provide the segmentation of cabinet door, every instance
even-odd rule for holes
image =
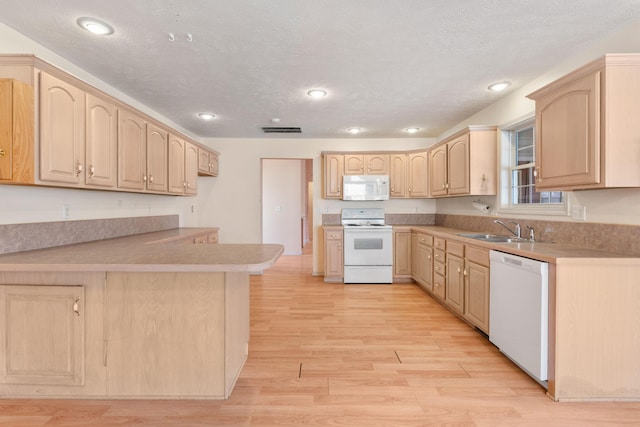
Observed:
[[[365,174],[376,175],[389,175],[389,154],[371,154],[369,155],[365,155],[364,160],[366,167]]]
[[[464,310],[464,262],[462,258],[456,255],[447,254],[446,261],[446,269],[447,273],[446,280],[446,292],[445,303],[456,311],[462,314]]]
[[[428,196],[427,185],[428,185],[427,178],[427,153],[426,152],[413,153],[409,154],[408,160],[409,164],[409,185],[408,189],[409,197],[416,198],[425,198]]]
[[[356,154],[344,154],[344,175],[360,175],[365,174],[365,162],[364,155]]]
[[[430,151],[429,173],[430,179],[430,196],[441,196],[447,194],[447,150],[446,145],[442,145],[435,148]]]
[[[411,232],[411,273],[413,280],[417,280],[419,276],[418,268],[419,264],[418,251],[418,244],[419,234],[415,232]]]
[[[208,175],[210,172],[210,162],[209,153],[206,149],[198,148],[198,171],[201,173]]]
[[[219,168],[219,159],[217,154],[215,153],[209,153],[209,160],[210,162],[209,169],[212,176],[218,176]]]
[[[147,124],[147,189],[151,191],[167,192],[168,186],[168,134],[165,130],[160,129],[153,125]]]
[[[170,134],[169,137],[169,178],[168,191],[173,194],[184,194],[185,190],[185,141],[182,139]],[[207,166],[208,164],[208,152],[204,152],[207,154]]]
[[[146,123],[141,117],[125,110],[119,110],[118,115],[118,187],[127,189],[144,190],[147,178],[146,171]]]
[[[85,137],[85,94],[82,90],[46,73],[40,72],[40,180],[69,184],[79,184],[84,183]]]
[[[395,198],[404,198],[407,194],[407,155],[403,153],[390,154],[390,197]]]
[[[186,185],[185,190],[185,194],[193,195],[197,194],[198,160],[198,147],[186,141],[185,146],[185,179]]]
[[[394,232],[394,276],[411,276],[411,232]]]
[[[449,195],[462,195],[470,193],[469,176],[469,135],[468,133],[455,140],[447,143],[447,168],[448,180],[447,191]]]
[[[470,322],[486,333],[489,333],[489,285],[490,281],[489,268],[471,261],[467,261],[464,272],[465,280],[465,304],[464,315]]]
[[[333,229],[325,229],[324,233],[325,245],[324,273],[325,277],[330,277],[338,278],[343,276],[343,237],[342,230],[338,228]]]
[[[340,199],[342,196],[342,184],[344,172],[344,155],[338,154],[326,154],[324,157],[324,199]]]
[[[601,73],[597,72],[571,83],[565,87],[536,100],[536,157],[537,173],[536,188],[545,189],[553,189],[576,185],[596,184],[600,182],[600,85]]]
[[[418,252],[418,257],[417,262],[419,262],[418,273],[418,278],[423,287],[429,291],[433,291],[432,281],[433,270],[432,247],[419,243],[417,248]]]
[[[67,385],[82,385],[84,380],[84,286],[75,286],[2,285],[0,289],[0,306],[4,308],[0,321],[0,367],[0,382],[6,384]]]
[[[91,94],[86,94],[86,163],[85,181],[87,185],[93,185],[103,187],[115,187],[117,183],[117,109],[115,105]]]
[[[19,183],[34,184],[34,96],[32,86],[15,80],[7,79],[0,79],[0,130],[0,177],[0,181]]]

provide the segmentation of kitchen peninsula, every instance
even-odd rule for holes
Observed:
[[[0,305],[5,310],[0,319],[0,395],[17,397],[225,399],[229,397],[248,355],[249,327],[249,274],[270,268],[284,251],[281,245],[259,244],[199,244],[217,229],[177,229],[166,230],[49,248],[0,255]]]

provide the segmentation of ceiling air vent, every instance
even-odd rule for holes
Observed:
[[[299,127],[262,127],[263,132],[266,133],[301,133],[301,128]]]

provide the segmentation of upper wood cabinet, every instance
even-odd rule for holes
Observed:
[[[407,153],[395,153],[389,155],[390,161],[390,198],[403,198],[407,197],[408,188],[407,181]]]
[[[640,131],[640,102],[640,54],[618,54],[605,56],[584,66],[529,95],[536,102],[536,188],[540,190],[565,190],[616,187],[640,187],[640,169],[637,164],[640,157],[640,145],[636,142]]]
[[[118,188],[138,190],[144,190],[147,178],[146,171],[146,123],[142,117],[126,110],[120,110],[118,115]]]
[[[112,103],[91,94],[86,94],[86,140],[85,153],[86,157],[85,184],[94,186],[115,187],[117,183],[117,131],[118,127],[117,118],[117,107]]]
[[[323,187],[325,199],[340,199],[342,196],[342,184],[344,172],[344,154],[323,154],[324,166],[323,170],[324,174],[324,183]]]
[[[80,89],[64,81],[45,72],[40,72],[40,180],[75,185],[84,183],[85,157],[85,93]]]
[[[165,131],[151,124],[147,124],[147,134],[146,173],[147,177],[146,184],[146,188],[151,191],[164,192],[168,192],[168,133]]]
[[[169,136],[169,147],[168,151],[169,165],[169,178],[168,189],[171,194],[184,194],[185,190],[185,147],[186,143],[183,139],[171,134]]]
[[[34,184],[34,96],[32,87],[19,81],[8,79],[0,79],[0,183]]]
[[[417,152],[412,152],[408,154],[408,196],[412,198],[426,198],[428,195],[428,180],[427,175],[428,171],[427,160],[427,151],[419,151]]]
[[[470,195],[495,195],[497,191],[496,177],[497,173],[497,132],[496,127],[478,126],[471,126],[431,148],[429,154],[429,192],[431,197]]]
[[[344,175],[389,175],[389,154],[350,154],[344,154]]]
[[[198,147],[190,142],[186,142],[185,149],[185,194],[192,195],[197,194],[198,160]]]
[[[218,176],[218,154],[200,147],[198,149],[198,174],[208,176]]]
[[[0,184],[20,184],[168,194],[168,135],[170,128],[82,81],[31,55],[0,55]],[[190,191],[182,194],[195,194],[197,186],[197,175],[218,176],[218,153],[207,149],[204,169],[198,171],[198,156],[190,152],[189,165],[196,165],[189,172]],[[204,147],[184,136],[183,141],[191,143],[196,152]]]

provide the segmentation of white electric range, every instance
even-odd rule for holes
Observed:
[[[393,259],[393,249],[392,226],[385,224],[384,210],[380,208],[344,208],[341,213],[341,222],[344,228],[344,283],[392,283],[393,279],[392,263]]]

